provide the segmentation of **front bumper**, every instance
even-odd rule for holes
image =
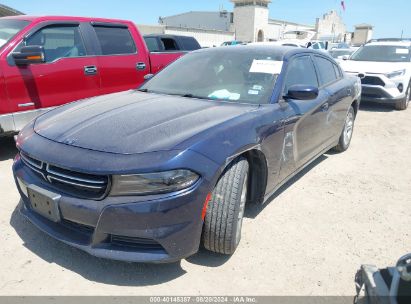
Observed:
[[[399,92],[396,94],[391,91],[388,90],[381,86],[366,85],[362,85],[362,91],[361,100],[367,102],[371,102],[385,104],[395,104],[404,100],[406,97],[404,93],[399,93]]]
[[[33,172],[17,156],[13,168],[16,183],[22,199],[19,205],[20,213],[41,230],[54,238],[97,257],[132,262],[153,262],[158,263],[173,262],[187,257],[197,252],[199,247],[203,222],[201,216],[204,201],[211,185],[202,177],[192,188],[173,194],[151,196],[115,197],[107,197],[100,201],[82,199],[59,193],[61,197],[58,203],[61,221],[54,222],[34,211],[27,196],[26,186],[34,185],[43,189],[56,192],[47,182]]]

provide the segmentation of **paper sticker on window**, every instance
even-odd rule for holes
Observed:
[[[409,49],[402,48],[398,48],[397,50],[396,48],[396,54],[401,54],[408,55],[409,53]]]
[[[249,72],[252,73],[257,73],[276,74],[280,74],[283,65],[283,61],[265,60],[258,60],[254,59]]]
[[[257,90],[248,90],[248,94],[251,95],[259,95],[259,91]]]
[[[225,89],[221,90],[218,90],[208,95],[209,98],[214,99],[222,99],[235,101],[240,99],[241,95],[237,93],[232,93]]]

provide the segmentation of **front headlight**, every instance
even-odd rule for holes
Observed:
[[[199,175],[189,170],[174,170],[170,171],[154,173],[130,175],[114,175],[112,179],[112,189],[110,195],[113,196],[138,195],[160,194],[173,192],[185,189],[195,184],[199,180]]]
[[[386,77],[392,79],[390,78],[394,78],[402,76],[406,73],[406,70],[404,69],[402,70],[396,71],[386,74]]]

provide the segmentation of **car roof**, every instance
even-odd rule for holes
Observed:
[[[221,52],[228,53],[226,52],[239,53],[248,53],[254,51],[265,51],[271,53],[278,58],[281,58],[281,60],[285,60],[292,56],[300,54],[315,54],[324,56],[329,57],[329,55],[323,52],[316,50],[311,49],[294,47],[273,45],[239,45],[234,48],[217,47],[213,48],[202,49],[194,51],[195,53],[200,52]]]
[[[187,38],[194,39],[194,37],[190,36],[179,35],[167,34],[148,34],[143,36],[144,37],[161,37],[168,38],[166,37],[173,38],[175,37],[180,38]]]
[[[67,16],[39,16],[23,15],[20,15],[16,16],[9,16],[0,18],[1,19],[25,20],[28,21],[32,22],[51,21],[70,21],[89,22],[93,21],[98,22],[109,22],[114,23],[112,22],[124,23],[128,23],[128,24],[132,23],[131,21],[119,19],[99,18],[89,17]]]

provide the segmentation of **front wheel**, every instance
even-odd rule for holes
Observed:
[[[406,110],[408,107],[409,103],[411,99],[411,81],[410,79],[410,83],[408,87],[405,95],[406,95],[405,99],[395,104],[395,109],[398,110]]]
[[[212,196],[207,209],[203,228],[202,243],[206,249],[217,253],[226,254],[233,254],[237,247],[240,241],[243,218],[247,196],[249,168],[248,161],[243,157],[239,157],[230,164],[225,170],[212,193]]]
[[[347,150],[349,148],[351,141],[354,129],[355,116],[355,112],[353,106],[350,106],[350,108],[348,111],[344,127],[339,139],[338,145],[333,149],[338,152],[343,152]]]

